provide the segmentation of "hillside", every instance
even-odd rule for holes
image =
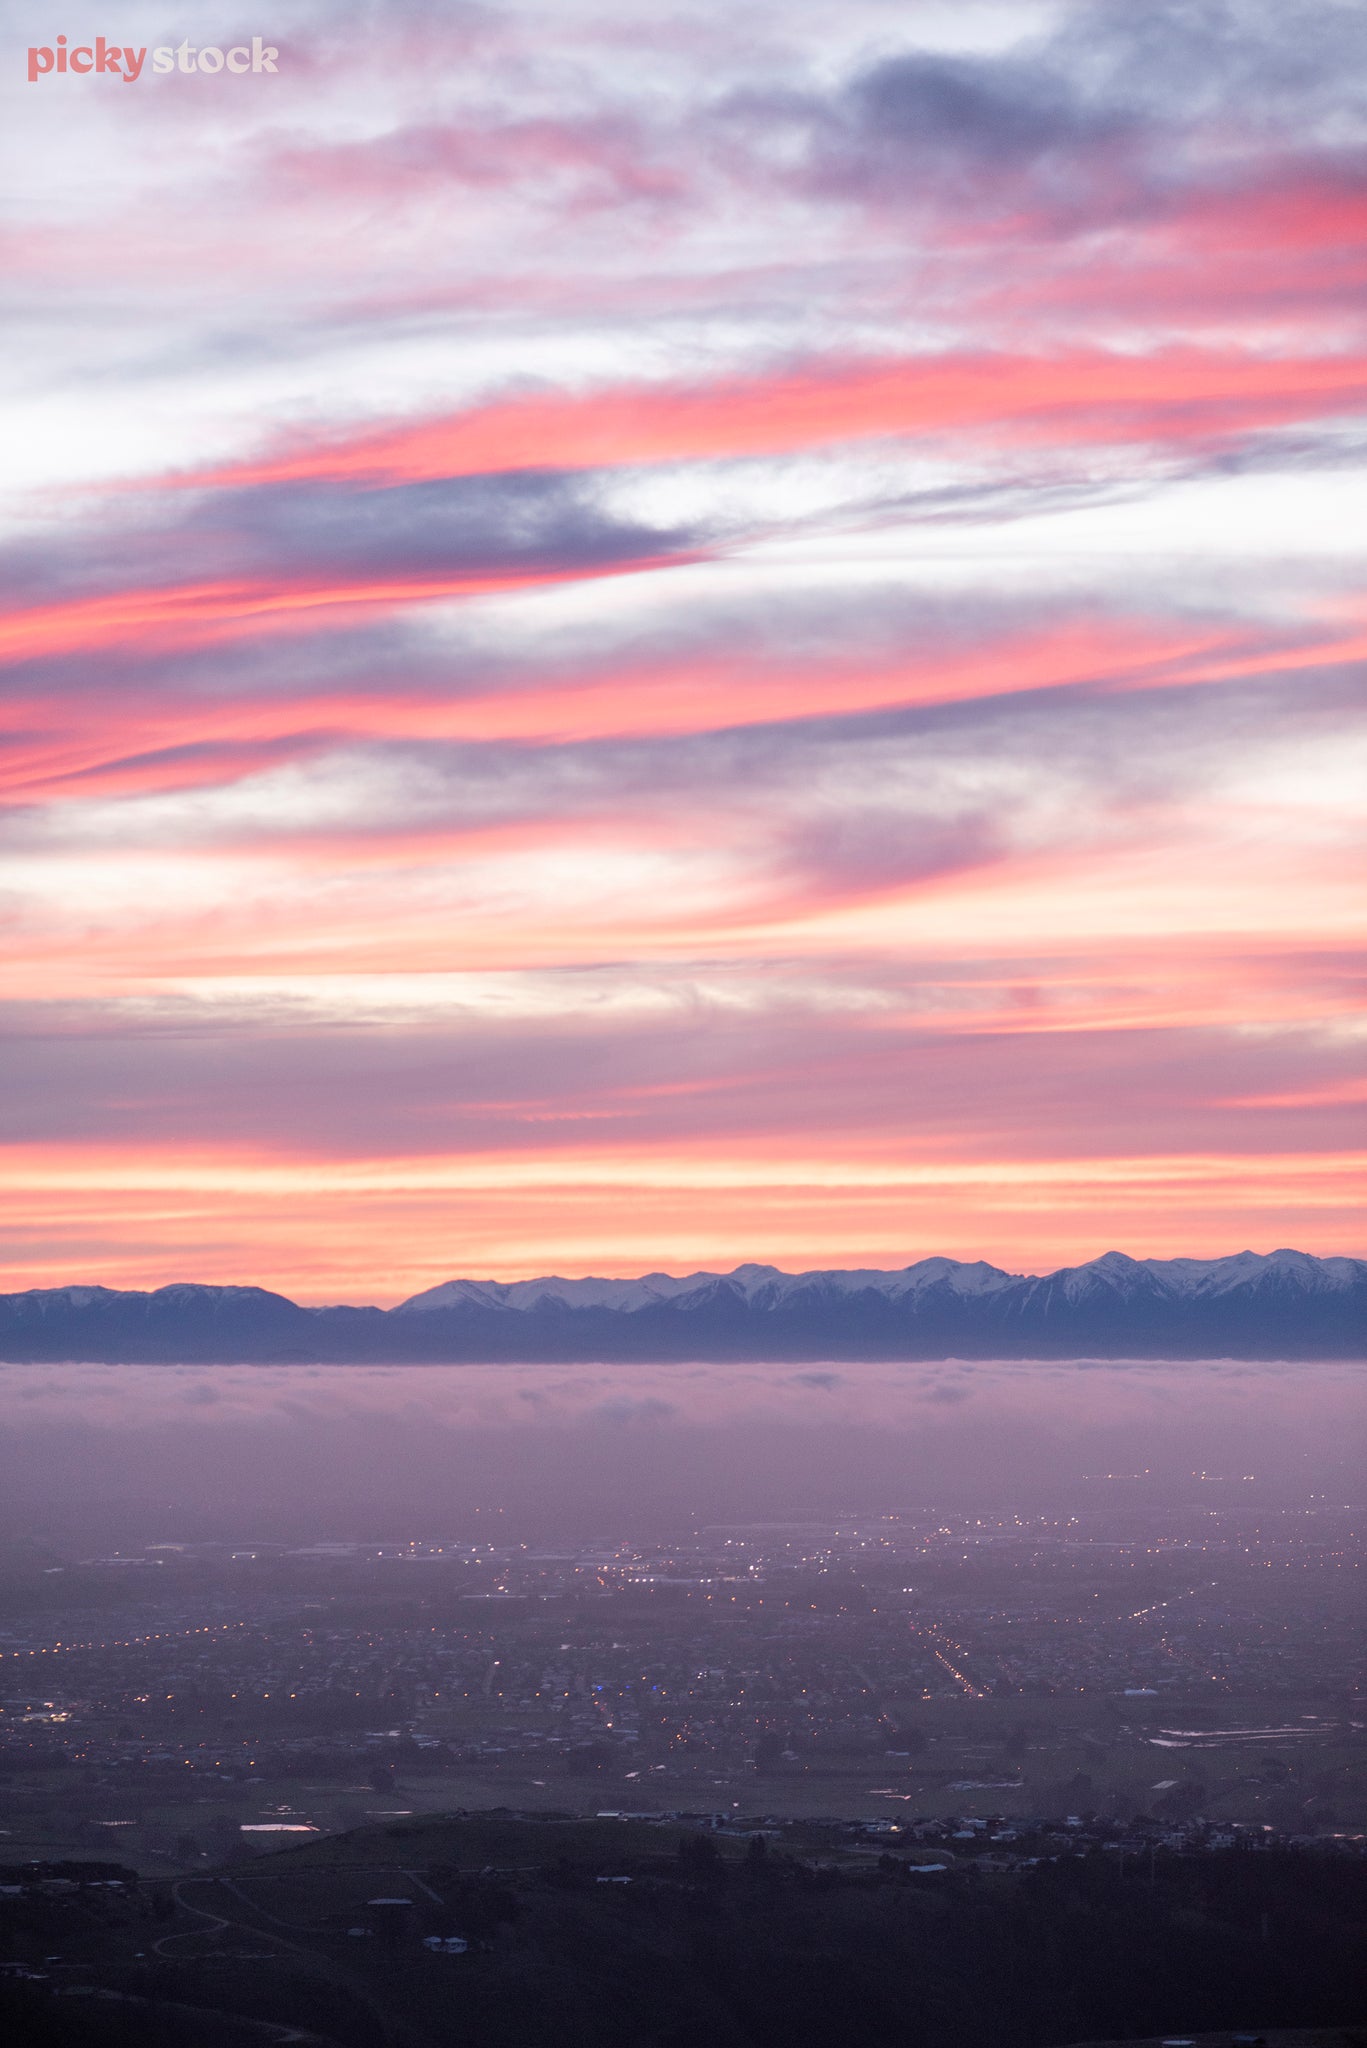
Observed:
[[[334,2048],[440,2048],[471,2041],[495,2048],[838,2048],[1054,2048],[1058,2042],[1285,2028],[1352,2029],[1362,2010],[1361,1922],[1367,1866],[1357,1857],[1290,1850],[1048,1856],[1011,1875],[952,1858],[919,1871],[907,1856],[862,1843],[850,1825],[719,1837],[705,1831],[484,1816],[368,1830],[345,1842],[250,1860],[213,1875],[110,1892],[35,1887],[10,1912],[9,1950],[27,1974],[0,1982],[0,2016],[30,2048],[246,2040],[244,2021],[299,2028]],[[193,2009],[236,2017],[236,2031],[197,2026]]]

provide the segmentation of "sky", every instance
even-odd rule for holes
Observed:
[[[252,1281],[309,1301],[395,1301],[456,1274],[629,1273],[739,1264],[899,1266],[935,1252],[1035,1272],[1121,1248],[1139,1257],[1299,1248],[1361,1254],[1367,492],[1367,13],[1357,0],[842,0],[272,5],[268,13],[14,0],[0,38],[5,380],[0,397],[0,1287]],[[137,76],[58,74],[57,36],[147,51]],[[258,34],[276,70],[155,70],[155,47],[247,49]]]

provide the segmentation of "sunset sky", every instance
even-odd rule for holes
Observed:
[[[934,1252],[1037,1271],[1119,1247],[1136,1255],[1362,1251],[1367,1085],[1362,1012],[1367,741],[1367,10],[1360,1],[632,0],[345,5],[274,0],[267,14],[16,0],[3,36],[4,338],[0,891],[0,1287],[250,1280],[310,1301],[392,1301],[451,1276],[903,1264]],[[276,75],[153,75],[152,45],[251,41],[279,46]],[[149,47],[141,76],[27,76],[27,50],[57,37]]]

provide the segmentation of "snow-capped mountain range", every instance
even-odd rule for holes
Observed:
[[[402,1302],[394,1313],[427,1312],[473,1302],[491,1308],[527,1310],[552,1302],[568,1307],[633,1312],[662,1301],[682,1305],[722,1287],[754,1308],[775,1309],[799,1296],[849,1297],[872,1292],[892,1301],[906,1300],[943,1286],[959,1297],[981,1297],[1017,1287],[1056,1287],[1064,1299],[1075,1302],[1101,1293],[1176,1299],[1218,1295],[1266,1277],[1309,1293],[1348,1287],[1367,1278],[1367,1262],[1346,1258],[1317,1259],[1303,1253],[1284,1249],[1265,1256],[1247,1252],[1215,1260],[1135,1260],[1114,1250],[1081,1267],[1063,1269],[1043,1279],[1007,1273],[982,1261],[964,1263],[935,1256],[901,1269],[832,1269],[789,1274],[769,1265],[747,1263],[726,1274],[702,1270],[686,1276],[653,1273],[633,1279],[567,1279],[555,1276],[510,1283],[460,1279],[444,1283]]]
[[[573,1308],[602,1308],[631,1313],[657,1302],[680,1303],[723,1286],[754,1307],[773,1308],[795,1294],[817,1288],[835,1295],[852,1295],[872,1290],[894,1300],[942,1282],[957,1293],[972,1294],[1010,1283],[1013,1277],[981,1261],[965,1264],[937,1256],[900,1270],[854,1269],[787,1274],[772,1266],[747,1263],[726,1274],[703,1271],[680,1277],[658,1272],[628,1280],[592,1278],[574,1280],[553,1276],[512,1283],[455,1280],[427,1290],[400,1304],[395,1313],[424,1312],[474,1301],[489,1307],[527,1310],[552,1301]]]
[[[730,1271],[617,1278],[446,1281],[388,1310],[361,1306],[307,1307],[257,1287],[178,1284],[147,1292],[74,1285],[0,1296],[0,1358],[7,1360],[395,1362],[926,1358],[1205,1357],[1367,1360],[1367,1261],[1283,1250],[1210,1259],[1136,1260],[1118,1252],[1043,1276],[1009,1274],[988,1264],[933,1257],[890,1272],[872,1269],[792,1272],[750,1263]]]

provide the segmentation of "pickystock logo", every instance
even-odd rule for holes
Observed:
[[[29,83],[50,75],[93,74],[121,77],[127,83],[142,78],[149,50],[110,42],[98,35],[93,44],[69,47],[66,35],[58,35],[53,46],[28,47],[27,56]],[[277,72],[278,49],[254,35],[250,45],[238,45],[225,50],[217,46],[197,47],[184,40],[179,46],[160,46],[152,49],[150,70],[154,74],[214,75],[225,71],[239,76]]]

